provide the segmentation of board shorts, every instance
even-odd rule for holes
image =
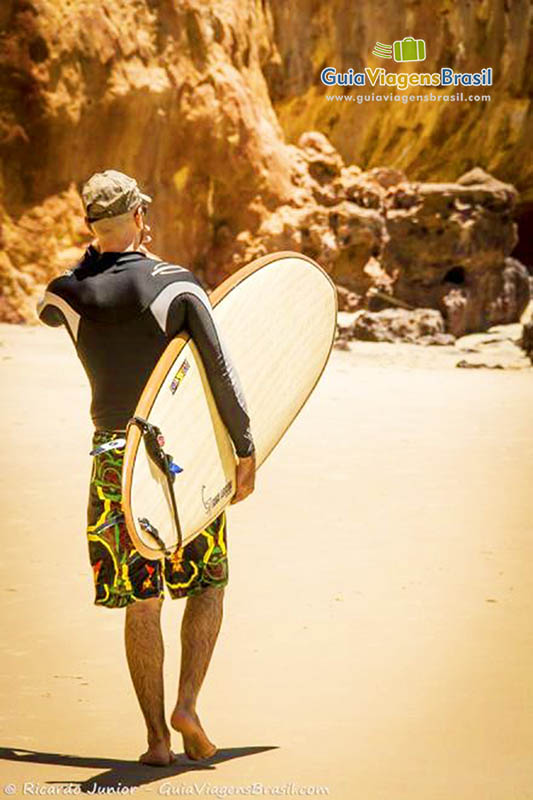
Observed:
[[[224,512],[191,541],[164,559],[155,561],[146,559],[136,550],[127,530],[122,509],[121,483],[124,452],[124,445],[100,452],[99,448],[111,441],[125,438],[125,431],[100,431],[95,432],[93,438],[93,462],[89,493],[87,534],[90,560],[93,570],[95,589],[95,604],[111,608],[120,608],[137,601],[155,597],[164,599],[164,585],[173,599],[198,595],[209,587],[224,587],[228,581],[228,567],[226,529],[226,517]]]

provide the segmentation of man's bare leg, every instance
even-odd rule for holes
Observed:
[[[139,601],[127,606],[126,611],[125,634],[126,654],[131,676],[141,709],[146,722],[148,737],[148,750],[138,758],[144,763],[156,766],[167,766],[175,757],[170,748],[170,732],[165,722],[164,707],[163,667],[164,649],[160,623],[160,615],[162,602],[158,597]]]
[[[181,632],[181,642],[182,648],[180,677],[177,703],[171,718],[171,726],[182,734],[186,754],[193,760],[209,758],[215,754],[216,746],[209,740],[202,727],[196,711],[196,705],[198,694],[206,674],[221,625],[223,610],[223,588],[210,587],[201,594],[188,598],[183,618]]]

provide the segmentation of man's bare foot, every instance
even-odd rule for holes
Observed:
[[[173,713],[171,719],[171,724],[173,728],[181,733],[183,738],[185,752],[190,759],[195,760],[201,760],[210,758],[217,752],[217,748],[208,738],[203,729],[197,714],[180,709],[176,709]]]
[[[150,745],[147,751],[140,756],[139,760],[141,763],[153,766],[167,766],[175,760],[176,756],[170,748],[170,740],[163,740]]]

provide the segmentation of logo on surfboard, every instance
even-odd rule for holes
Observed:
[[[172,394],[174,394],[182,380],[184,379],[190,367],[190,365],[187,359],[185,359],[178,370],[171,382],[170,386],[170,390]]]
[[[223,500],[227,495],[231,493],[232,487],[232,482],[230,479],[225,485],[217,494],[211,497],[205,498],[205,492],[206,486],[202,484],[202,501],[207,514],[208,513],[215,508],[217,504]]]

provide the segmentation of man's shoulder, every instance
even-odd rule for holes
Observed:
[[[157,295],[169,286],[184,284],[200,286],[201,284],[191,270],[179,264],[155,258],[151,258],[147,257],[143,262],[141,270],[134,271],[150,294]]]
[[[171,282],[175,280],[179,280],[186,279],[197,283],[197,280],[191,271],[185,267],[176,263],[170,262],[155,258],[150,257],[146,259],[146,270],[150,278],[165,282]]]
[[[187,268],[179,264],[163,260],[148,254],[143,260],[138,262],[129,273],[136,286],[136,291],[143,309],[150,307],[153,313],[161,311],[165,317],[172,302],[186,293],[201,291],[201,285],[193,273]]]
[[[47,291],[59,294],[63,291],[68,291],[74,287],[78,281],[84,277],[87,272],[89,265],[93,262],[97,252],[93,246],[89,245],[79,260],[70,268],[65,270],[59,275],[54,278],[47,286]]]
[[[74,271],[72,270],[67,270],[60,275],[56,277],[50,282],[46,288],[47,292],[63,297],[69,293],[69,290],[72,286],[74,278],[73,279]]]

